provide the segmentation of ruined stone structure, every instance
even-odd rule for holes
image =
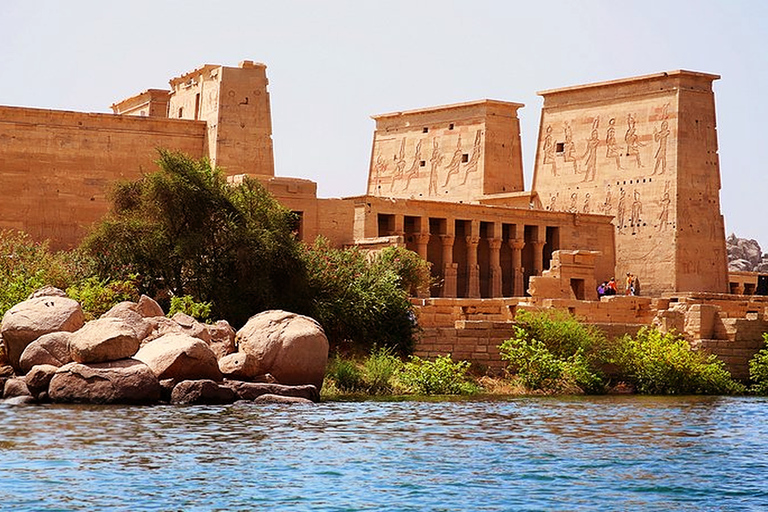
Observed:
[[[719,76],[685,71],[675,71],[646,76],[541,92],[544,98],[533,186],[544,208],[553,211],[580,211],[613,215],[616,232],[617,274],[632,273],[641,277],[643,294],[658,295],[665,292],[690,291],[728,292],[724,226],[719,203],[720,178],[712,82]]]
[[[768,327],[767,303],[759,297],[730,296],[723,224],[719,202],[720,181],[712,83],[718,76],[680,71],[542,92],[544,99],[532,189],[524,190],[517,103],[487,100],[376,115],[366,195],[337,199],[316,198],[316,184],[308,180],[275,176],[272,149],[270,107],[265,65],[244,61],[237,67],[206,65],[171,80],[169,90],[151,89],[112,105],[114,114],[93,114],[0,106],[0,228],[20,229],[39,239],[50,238],[54,247],[72,247],[108,209],[107,192],[115,179],[134,179],[154,169],[157,147],[209,158],[236,183],[246,175],[257,177],[285,206],[300,214],[299,236],[308,241],[321,234],[338,246],[405,246],[430,261],[437,284],[427,297],[416,299],[424,334],[416,353],[425,356],[448,353],[493,367],[502,365],[495,347],[511,333],[509,323],[518,309],[564,308],[616,336],[651,323],[684,331],[691,341],[720,355],[743,376],[747,357],[763,345],[759,334]],[[597,302],[596,283],[628,272],[639,276],[643,297],[606,297]],[[754,289],[748,276],[734,276],[733,292]]]

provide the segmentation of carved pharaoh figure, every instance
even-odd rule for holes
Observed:
[[[474,172],[477,170],[478,165],[482,149],[482,130],[477,130],[475,139],[473,145],[472,154],[466,167],[463,180],[461,184],[463,185],[466,183],[469,173]]]
[[[461,162],[463,156],[461,144],[461,136],[459,135],[456,148],[454,152],[451,160],[447,166],[446,165],[447,172],[445,181],[443,186],[447,186],[451,176],[458,173]]]
[[[620,161],[621,151],[616,141],[615,118],[611,118],[609,121],[609,126],[606,132],[606,158],[614,158],[617,170],[622,170],[621,162]]]
[[[576,151],[575,144],[573,141],[572,130],[570,126],[570,123],[566,121],[564,124],[564,133],[565,141],[563,147],[564,158],[564,162],[572,162],[573,164],[574,174],[578,173],[578,160],[575,153]]]
[[[406,164],[405,155],[405,151],[406,139],[402,138],[399,154],[395,156],[395,168],[390,185],[390,189],[391,191],[396,180],[402,177],[404,169]]]
[[[625,140],[627,147],[627,156],[634,157],[638,168],[643,167],[640,156],[640,149],[641,145],[639,141],[639,137],[636,130],[636,120],[632,114],[628,114],[627,122],[628,128],[625,136]]]
[[[433,138],[433,150],[430,159],[430,168],[429,191],[430,196],[438,194],[438,169],[443,160],[443,156],[439,149],[439,143],[437,138]]]
[[[656,161],[653,172],[655,175],[660,168],[659,174],[664,174],[666,167],[667,140],[670,134],[670,131],[668,127],[668,121],[664,119],[659,130],[654,129],[654,141],[658,142],[658,147],[655,156]]]
[[[583,181],[591,181],[595,179],[597,158],[597,150],[600,142],[598,130],[599,120],[597,116],[594,120],[590,137],[587,141],[587,147],[583,157],[585,166],[585,175]]]
[[[546,129],[546,134],[544,138],[542,150],[543,156],[543,164],[551,164],[551,171],[553,176],[557,176],[557,168],[556,164],[555,151],[556,147],[552,140],[552,128],[549,124]]]
[[[418,176],[420,165],[421,167],[421,140],[419,140],[416,145],[412,164],[408,171],[405,175],[405,182],[403,190],[407,190],[409,187],[412,179]]]

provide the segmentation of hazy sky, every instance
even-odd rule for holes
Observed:
[[[760,138],[768,112],[768,0],[661,0],[465,1],[378,0],[318,1],[132,0],[128,2],[71,0],[65,1],[0,0],[0,104],[108,113],[111,103],[150,88],[167,88],[169,79],[206,63],[236,66],[241,59],[265,62],[270,83],[276,174],[316,180],[321,198],[364,194],[374,125],[369,115],[485,98],[525,103],[520,112],[527,189],[530,188],[541,104],[537,91],[662,71],[685,69],[720,74],[715,87],[722,181],[721,200],[727,233],[758,240],[768,252],[768,178],[761,154],[768,144]]]

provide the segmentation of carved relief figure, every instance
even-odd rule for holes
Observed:
[[[621,189],[617,207],[617,217],[616,215],[617,222],[617,226],[620,232],[623,228],[625,219],[626,208],[625,201],[625,190]]]
[[[396,180],[402,177],[404,168],[406,164],[405,155],[405,149],[406,141],[405,136],[401,142],[399,154],[394,157],[395,163],[395,168],[390,185],[390,189],[391,191]]]
[[[451,176],[458,173],[462,158],[461,137],[459,134],[457,145],[450,162],[446,167],[448,171],[445,181],[443,186],[447,186]]]
[[[574,174],[578,173],[578,161],[575,154],[576,149],[573,141],[572,130],[568,121],[564,122],[564,134],[565,140],[563,148],[564,156],[564,161],[573,163]]]
[[[606,158],[614,158],[617,170],[623,170],[620,161],[621,152],[616,140],[615,129],[615,118],[611,118],[609,121],[609,126],[606,132],[606,144],[607,148],[606,153]]]
[[[643,167],[640,156],[640,149],[641,145],[639,141],[639,137],[636,130],[636,121],[633,115],[629,113],[627,120],[628,128],[625,137],[627,148],[626,154],[629,156],[634,157],[638,168]]]
[[[572,213],[577,213],[578,211],[577,205],[578,197],[578,193],[574,192],[571,195],[571,202],[568,211]]]
[[[374,174],[375,178],[376,188],[373,193],[380,193],[380,180],[382,175],[384,175],[388,167],[388,165],[385,161],[380,152],[377,157],[376,162],[374,166]]]
[[[412,179],[418,176],[420,165],[421,167],[421,145],[422,141],[420,139],[416,145],[413,159],[414,158],[413,162],[411,166],[405,175],[406,181],[403,190],[407,190],[409,186]]]
[[[591,181],[595,179],[597,156],[597,150],[600,142],[598,130],[599,121],[599,117],[596,117],[593,122],[591,134],[589,139],[587,139],[587,147],[583,156],[585,168],[585,176],[583,181]]]
[[[666,230],[668,222],[669,216],[669,207],[671,203],[670,194],[669,196],[668,187],[669,183],[667,183],[667,187],[665,187],[665,191],[662,198],[659,202],[661,209],[659,217],[659,230]]]
[[[668,125],[668,112],[669,104],[666,104],[663,109],[662,122],[659,130],[657,131],[654,127],[654,141],[658,142],[658,147],[655,156],[655,166],[652,174],[656,174],[657,170],[661,169],[659,174],[663,174],[666,169],[666,164],[667,142],[670,132]]]
[[[631,207],[631,211],[630,224],[633,228],[639,226],[641,221],[640,217],[642,212],[642,204],[640,200],[640,193],[636,188],[633,193],[634,198]]]
[[[590,201],[591,195],[590,193],[586,193],[582,210],[583,213],[590,213]]]
[[[430,168],[429,191],[430,196],[438,194],[438,169],[444,159],[442,154],[439,150],[439,144],[437,138],[433,138],[433,150],[430,159]]]
[[[606,190],[606,194],[604,202],[601,206],[601,211],[608,216],[611,212],[613,207],[612,202],[612,197],[610,185],[608,185]]]
[[[558,194],[551,194],[550,197],[550,203],[547,209],[551,211],[556,211],[556,204],[558,196]]]
[[[543,165],[551,164],[551,171],[553,176],[557,176],[557,168],[556,164],[555,151],[556,147],[552,140],[552,128],[549,124],[546,129],[546,134],[543,143],[542,151],[543,155]]]
[[[465,170],[464,178],[461,184],[463,185],[466,183],[469,173],[477,170],[482,148],[481,139],[482,141],[482,130],[477,130],[475,139],[473,145],[472,153],[468,163]]]

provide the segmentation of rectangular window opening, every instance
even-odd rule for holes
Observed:
[[[564,151],[564,143],[562,143],[558,142],[557,144],[556,142],[556,152],[559,153],[563,153]]]
[[[424,127],[422,131],[424,133],[428,133],[429,130],[428,127]]]
[[[469,160],[469,154],[462,154],[462,163],[467,163]]]

